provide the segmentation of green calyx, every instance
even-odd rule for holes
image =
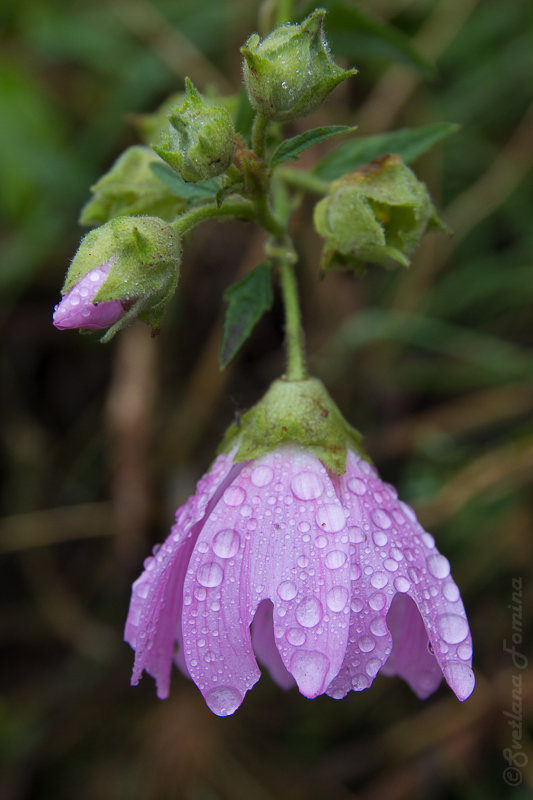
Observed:
[[[313,452],[329,469],[338,474],[344,474],[346,467],[347,450],[351,449],[369,461],[361,446],[361,434],[348,424],[321,382],[315,378],[293,381],[282,378],[273,382],[264,397],[242,417],[239,424],[233,424],[228,430],[220,448],[221,452],[228,452],[239,444],[235,458],[237,462],[254,459],[285,444],[297,444]]]
[[[171,220],[184,208],[184,202],[173,194],[157,177],[151,168],[153,164],[162,163],[160,158],[150,148],[142,146],[131,146],[115,162],[111,168],[92,188],[92,197],[83,208],[80,217],[80,225],[100,225],[115,217],[127,215],[135,216],[147,214]]]
[[[162,158],[187,182],[195,182],[217,176],[225,172],[233,162],[235,133],[231,114],[224,106],[208,104],[187,77],[185,98],[183,104],[170,110],[168,117],[169,124],[159,143],[152,145],[156,153]]]
[[[324,269],[339,268],[363,271],[368,261],[389,268],[409,265],[411,256],[425,232],[433,230],[448,230],[439,218],[425,186],[403,162],[399,155],[385,155],[332,183],[328,195],[316,205],[314,215],[315,229],[326,240],[321,264]]]
[[[357,73],[356,69],[344,70],[335,64],[331,58],[323,29],[325,9],[316,9],[302,24],[287,24],[276,29],[262,41],[257,34],[251,35],[242,48],[244,80],[252,107],[270,120],[285,121],[304,116],[312,112],[340,82]]]
[[[88,273],[97,266],[112,263],[108,277],[94,299],[95,303],[112,300],[124,300],[129,307],[127,314],[108,331],[103,340],[108,340],[132,317],[137,316],[152,327],[154,332],[158,330],[165,306],[174,293],[177,283],[181,258],[181,239],[170,225],[157,217],[145,216],[122,216],[114,219],[88,233],[82,240],[68,271],[62,291],[63,296]]]

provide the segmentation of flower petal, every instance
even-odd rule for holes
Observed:
[[[404,679],[420,699],[425,699],[437,689],[443,679],[442,671],[436,659],[429,649],[428,636],[422,618],[414,601],[406,594],[398,593],[392,603],[387,618],[387,623],[393,637],[393,647],[391,655],[382,670],[383,674],[389,676],[398,676]]]
[[[263,600],[258,607],[251,626],[251,636],[253,649],[260,663],[267,668],[273,680],[282,688],[287,690],[296,685],[294,679],[284,666],[275,642],[273,628],[273,604],[267,600]]]
[[[155,678],[159,698],[168,697],[173,652],[175,643],[180,634],[180,622],[183,599],[183,581],[191,552],[211,505],[216,502],[233,470],[239,471],[240,465],[233,467],[233,454],[219,456],[208,474],[203,477],[197,486],[196,492],[176,513],[176,521],[168,538],[155,555],[145,560],[145,570],[133,585],[130,606],[123,637],[136,651],[131,683],[136,686],[144,669]]]
[[[96,330],[108,328],[123,316],[125,310],[120,300],[112,300],[100,302],[96,304],[92,302],[107,278],[115,260],[111,260],[89,271],[70,291],[65,294],[59,304],[54,308],[53,323],[56,328],[60,330],[79,328],[91,330]]]

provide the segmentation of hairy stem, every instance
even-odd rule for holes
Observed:
[[[197,225],[211,218],[236,218],[252,220],[256,218],[256,212],[253,205],[247,201],[239,202],[228,202],[219,207],[214,203],[210,203],[196,207],[182,214],[171,224],[174,229],[180,236],[184,235]]]
[[[303,334],[296,276],[293,263],[289,258],[279,257],[280,281],[285,311],[285,329],[287,356],[287,365],[286,376],[288,380],[303,380],[308,377],[306,369]]]

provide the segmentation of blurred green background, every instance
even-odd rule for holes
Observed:
[[[269,6],[245,0],[3,0],[0,10],[0,252],[2,447],[0,626],[0,796],[5,800],[108,800],[354,800],[531,798],[533,794],[533,673],[514,664],[504,645],[512,641],[531,662],[532,600],[531,478],[533,470],[531,319],[533,307],[531,197],[533,122],[530,100],[533,6],[529,0],[372,0],[327,2],[331,45],[345,65],[357,64],[359,76],[338,89],[314,117],[290,125],[292,135],[319,124],[358,124],[361,135],[443,121],[459,123],[461,130],[414,163],[455,236],[428,235],[408,272],[371,270],[365,280],[338,273],[318,281],[319,242],[310,225],[312,205],[306,200],[296,215],[295,237],[302,254],[300,274],[311,367],[326,383],[348,419],[365,433],[366,446],[384,478],[396,484],[449,558],[471,622],[477,689],[464,705],[445,686],[422,704],[399,679],[377,678],[371,689],[338,702],[322,697],[313,701],[279,690],[265,674],[234,717],[221,720],[208,712],[197,689],[176,672],[169,701],[157,701],[151,678],[130,689],[131,651],[121,640],[131,584],[152,546],[165,537],[175,508],[192,492],[234,414],[252,404],[283,369],[281,308],[277,302],[231,368],[222,374],[217,365],[223,289],[261,260],[262,237],[244,223],[204,226],[188,240],[180,290],[157,340],[136,324],[104,348],[95,337],[55,331],[50,322],[65,270],[79,240],[78,212],[92,184],[125,147],[138,141],[134,120],[155,108],[190,75],[199,88],[235,92],[241,87],[239,47]],[[517,743],[520,786],[512,786],[506,754]],[[522,724],[519,734],[508,725],[513,704]],[[332,146],[306,153],[306,166]],[[299,2],[295,8],[302,17],[312,6]]]

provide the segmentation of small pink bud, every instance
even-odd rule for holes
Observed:
[[[125,308],[120,300],[110,300],[93,304],[93,300],[105,282],[113,265],[113,259],[87,272],[72,289],[65,294],[59,304],[55,306],[53,317],[53,325],[60,330],[81,328],[91,330],[105,329],[117,322],[125,312]]]

